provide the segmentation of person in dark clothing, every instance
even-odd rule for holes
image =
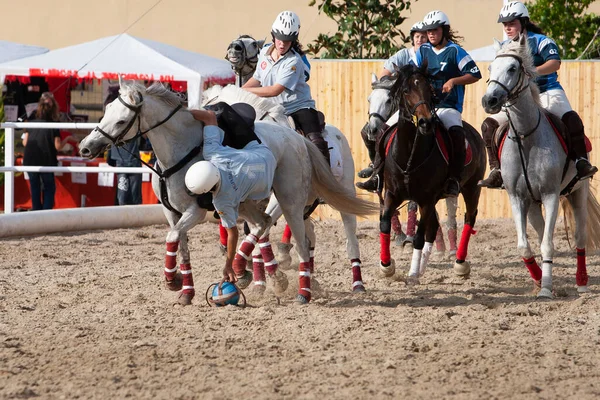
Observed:
[[[23,165],[28,166],[55,166],[58,164],[57,157],[57,151],[61,149],[67,142],[67,138],[61,141],[59,129],[41,128],[25,131],[23,138],[24,152]],[[28,172],[32,201],[32,210],[52,209],[54,206],[54,199],[56,188],[54,177],[54,173],[48,173]],[[58,105],[51,92],[44,92],[40,98],[34,120],[29,122],[57,122],[59,118],[59,112]]]

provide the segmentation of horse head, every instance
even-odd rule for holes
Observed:
[[[231,42],[227,49],[225,59],[230,62],[232,69],[238,73],[243,72],[247,74],[255,69],[259,53],[264,44],[265,40],[256,40],[248,35],[241,35],[235,40]]]
[[[505,104],[510,103],[516,99],[525,89],[532,88],[534,95],[536,87],[532,83],[537,75],[527,40],[526,35],[521,35],[515,39],[502,44],[496,40],[494,44],[497,53],[496,57],[490,65],[489,69],[490,75],[486,92],[482,99],[482,104],[486,112],[490,114],[497,114]]]
[[[372,75],[372,91],[368,98],[369,106],[369,120],[367,126],[367,132],[371,137],[375,138],[377,133],[391,116],[393,111],[392,100],[390,94],[390,90],[394,83],[396,78],[396,75],[388,76],[383,76],[379,81],[374,73]]]
[[[427,72],[427,61],[420,68],[410,64],[404,66],[398,70],[398,78],[394,84],[390,91],[395,107],[399,109],[401,119],[413,124],[417,127],[417,132],[423,135],[427,135],[433,133],[434,119],[434,94]]]

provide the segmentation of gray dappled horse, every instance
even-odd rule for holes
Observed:
[[[196,196],[190,195],[185,185],[185,175],[190,166],[202,159],[203,125],[192,116],[182,104],[181,98],[158,82],[147,88],[137,83],[121,85],[120,96],[107,106],[106,113],[101,122],[80,144],[81,156],[92,158],[101,153],[107,146],[120,144],[143,134],[148,134],[157,158],[158,172],[153,174],[153,188],[157,197],[162,199],[164,211],[171,228],[166,239],[167,254],[165,264],[165,275],[166,285],[170,290],[181,291],[178,302],[189,305],[195,293],[192,276],[187,238],[187,231],[204,220],[207,210],[199,207]],[[316,198],[324,198],[333,208],[358,215],[371,213],[378,209],[374,205],[359,199],[338,184],[317,147],[292,130],[270,122],[256,122],[254,129],[261,141],[272,151],[277,163],[272,189],[277,193],[283,214],[297,240],[296,250],[300,260],[300,284],[296,301],[302,303],[310,302],[310,263],[309,248],[303,215],[305,206],[312,204]],[[272,223],[271,216],[264,213],[258,201],[244,201],[239,208],[239,214],[250,224],[251,232],[241,244],[239,248],[246,258]],[[275,269],[268,272],[277,292],[278,284],[282,291],[287,287],[286,275]],[[176,262],[177,250],[181,258],[181,264],[178,271]],[[245,259],[240,267],[245,271]],[[161,195],[161,180],[163,190],[166,196]]]
[[[236,85],[239,87],[243,86],[252,76],[256,68],[259,53],[264,44],[265,40],[256,40],[248,35],[240,35],[238,38],[231,42],[227,49],[226,57],[225,58],[230,64],[236,75]]]
[[[575,164],[570,160],[540,103],[538,89],[534,82],[536,71],[525,36],[521,36],[517,41],[510,41],[503,45],[496,41],[497,56],[490,66],[490,78],[486,92],[481,101],[486,112],[492,114],[505,110],[508,116],[508,132],[501,149],[501,167],[504,184],[509,196],[518,239],[518,248],[536,286],[539,290],[538,297],[552,298],[552,272],[554,248],[553,240],[561,193],[576,178]],[[576,284],[579,292],[586,292],[588,279],[585,255],[586,243],[597,242],[596,234],[588,238],[588,232],[599,232],[598,204],[590,188],[589,180],[578,181],[566,197],[569,202],[562,205],[572,207],[575,220],[575,230],[574,234],[577,256]],[[541,242],[542,268],[538,266],[528,240],[526,229],[527,218],[536,231]],[[544,205],[545,219],[542,214],[541,205]]]

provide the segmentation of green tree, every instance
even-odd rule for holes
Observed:
[[[597,35],[600,25],[600,17],[592,13],[586,14],[586,9],[596,0],[537,0],[533,2],[527,2],[526,5],[530,14],[531,21],[535,23],[550,37],[556,42],[559,49],[561,58],[565,59],[586,58],[599,58],[600,41]],[[582,54],[587,47],[586,54]]]
[[[338,30],[334,35],[319,34],[316,40],[307,46],[307,51],[320,58],[346,59],[387,58],[411,39],[399,27],[406,19],[402,14],[410,9],[411,0],[319,0],[318,10],[337,22]],[[315,6],[317,0],[311,0],[309,6]]]

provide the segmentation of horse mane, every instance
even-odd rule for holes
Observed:
[[[241,102],[249,104],[260,113],[268,113],[274,116],[285,118],[285,110],[283,106],[267,98],[260,97],[248,91],[234,85],[230,85],[223,87],[216,85],[204,91],[203,96],[203,105],[218,96],[219,100],[231,104]]]
[[[508,41],[501,46],[497,53],[497,56],[503,54],[515,55],[521,58],[526,75],[529,76],[531,92],[535,102],[539,105],[541,105],[540,100],[540,94],[538,86],[534,81],[538,74],[535,67],[533,56],[530,50],[528,41],[525,41],[524,46],[519,39]]]
[[[170,90],[167,86],[160,82],[154,82],[148,87],[145,86],[135,81],[123,82],[118,93],[124,96],[138,92],[143,95],[154,97],[170,107],[176,107],[184,102],[184,98],[179,94]]]
[[[397,73],[395,72],[391,75],[385,75],[381,77],[382,78],[377,81],[372,83],[372,89],[385,89],[389,90],[392,88],[398,77]]]

